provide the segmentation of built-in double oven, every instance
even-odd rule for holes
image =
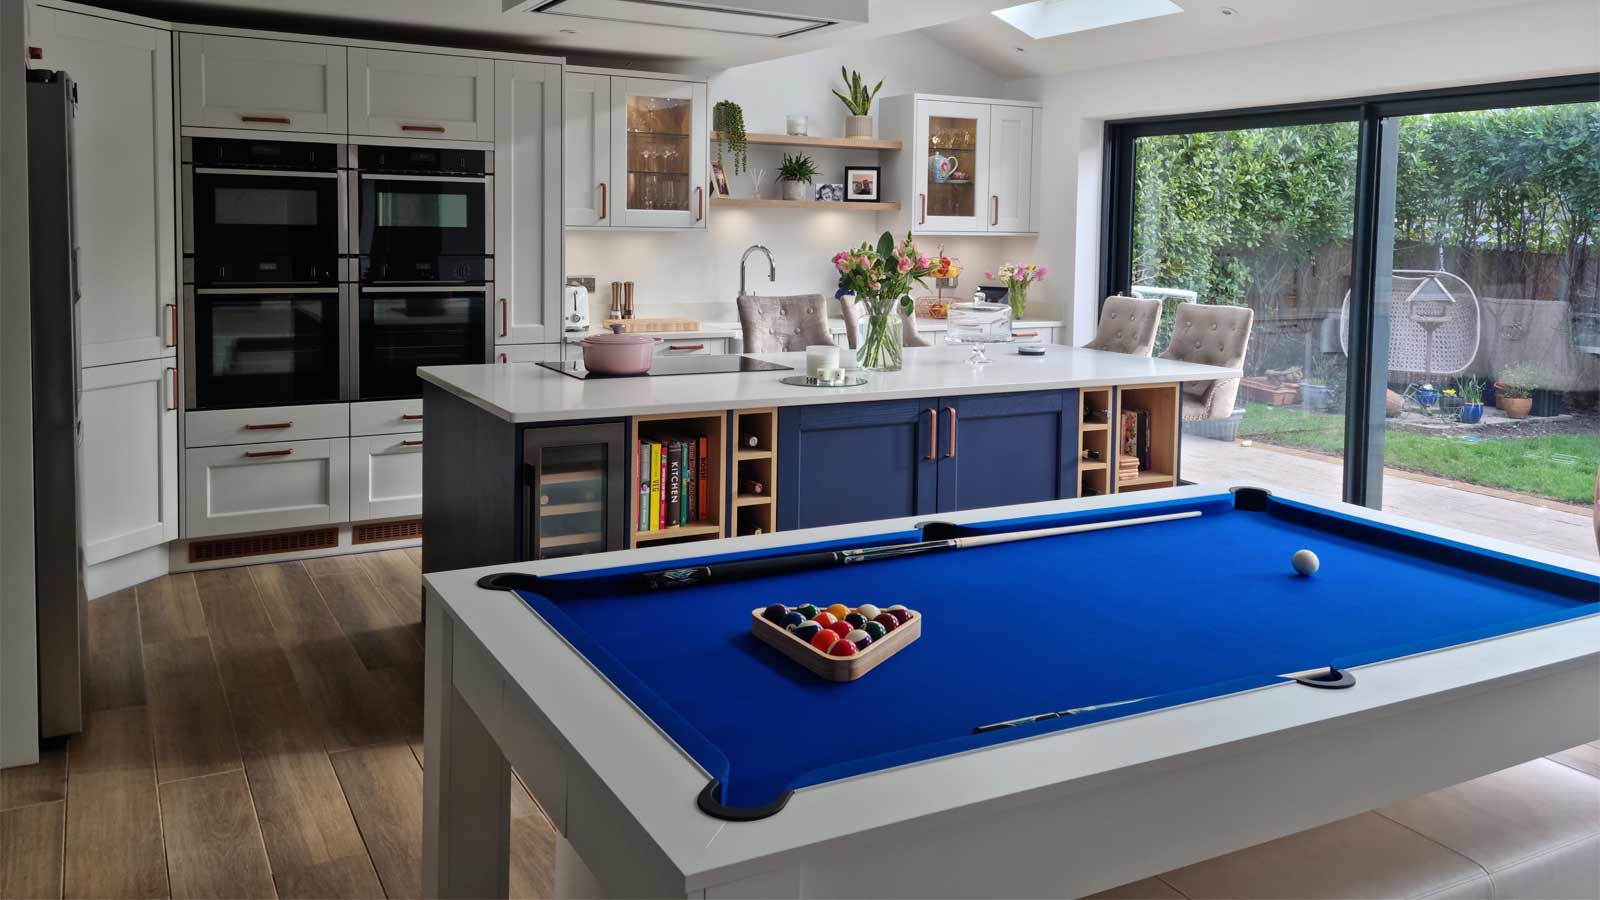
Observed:
[[[493,352],[488,310],[493,278],[492,154],[482,150],[358,146],[303,141],[188,137],[183,139],[185,408],[195,410],[420,397],[419,366],[484,363]]]

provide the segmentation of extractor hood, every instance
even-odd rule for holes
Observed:
[[[558,17],[628,23],[768,38],[787,38],[842,24],[865,24],[868,19],[868,0],[725,0],[719,3],[700,0],[504,0],[504,12],[534,13]]]

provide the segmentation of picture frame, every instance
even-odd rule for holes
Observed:
[[[843,198],[845,202],[879,202],[881,192],[881,166],[846,166],[844,173],[844,194]]]
[[[729,185],[721,163],[712,160],[711,165],[714,191],[716,196],[725,197],[730,197],[730,192]]]
[[[840,183],[826,183],[815,185],[815,199],[820,202],[838,202],[844,200],[844,185]]]

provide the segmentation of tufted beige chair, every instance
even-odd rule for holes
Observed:
[[[1115,295],[1107,298],[1102,309],[1096,335],[1084,348],[1147,357],[1151,355],[1161,312],[1161,300]]]
[[[1182,303],[1178,307],[1171,338],[1160,358],[1203,364],[1238,368],[1242,367],[1253,322],[1253,310],[1243,307]],[[1210,381],[1187,381],[1182,384],[1182,416],[1186,421],[1225,418],[1232,413],[1239,386],[1238,378]]]
[[[846,335],[850,350],[858,349],[862,313],[859,302],[853,300],[853,294],[838,298],[842,317],[846,325]],[[902,338],[904,347],[917,347],[932,346],[932,341],[918,331],[915,315],[902,317]]]
[[[820,294],[785,296],[739,296],[736,302],[742,327],[745,352],[760,353],[803,351],[807,346],[833,343],[826,321],[826,302]]]

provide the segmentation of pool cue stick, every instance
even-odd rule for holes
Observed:
[[[917,542],[884,546],[809,553],[678,568],[645,573],[640,576],[646,586],[652,588],[666,588],[698,585],[746,578],[779,575],[814,569],[896,558],[937,551],[966,549],[1070,534],[1119,528],[1200,517],[1202,513],[1197,510],[1103,522]]]
[[[973,729],[973,733],[977,734],[1051,719],[1064,717],[1141,702],[1152,697],[1141,697],[1132,699],[1104,703],[1028,716],[979,726]]]

